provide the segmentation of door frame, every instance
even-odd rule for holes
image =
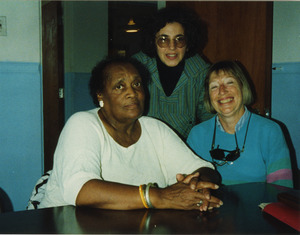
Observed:
[[[43,88],[43,113],[44,147],[44,173],[53,168],[53,157],[59,136],[64,124],[64,100],[63,96],[64,76],[63,35],[62,10],[61,1],[52,1],[48,2],[42,2],[42,54]]]

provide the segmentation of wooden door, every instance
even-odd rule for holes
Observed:
[[[192,8],[197,12],[202,20],[206,23],[208,40],[203,52],[210,62],[214,63],[220,60],[231,59],[240,61],[247,69],[251,77],[255,87],[256,93],[256,101],[253,107],[260,115],[267,116],[271,111],[271,77],[272,55],[272,34],[273,6],[273,2],[225,2],[195,1],[179,1],[173,2],[167,1],[166,6],[172,6],[177,5]]]
[[[53,156],[57,143],[58,138],[64,124],[64,99],[59,97],[59,91],[61,96],[63,92],[62,87],[63,89],[63,38],[62,21],[61,19],[62,15],[61,2],[57,1],[52,1],[43,4],[42,9],[42,55],[43,63],[42,61],[43,77],[43,105],[44,127],[44,170],[45,172],[52,168],[53,164]]]

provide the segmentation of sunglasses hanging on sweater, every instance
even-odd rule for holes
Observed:
[[[212,158],[213,163],[219,166],[223,166],[224,165],[229,163],[227,162],[231,162],[231,163],[240,157],[240,153],[244,151],[247,134],[250,121],[252,113],[250,113],[250,116],[248,122],[246,131],[243,145],[242,150],[239,149],[237,140],[236,131],[235,133],[236,149],[231,151],[223,149],[219,149],[219,144],[215,150],[215,144],[216,128],[217,116],[215,119],[214,132],[212,144],[210,152],[210,154]],[[224,154],[227,153],[226,155]]]

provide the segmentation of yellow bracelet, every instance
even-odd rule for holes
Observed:
[[[144,184],[142,185],[140,185],[139,188],[139,192],[142,202],[144,206],[144,207],[148,209],[149,208],[146,202],[144,195],[144,193],[146,185]]]

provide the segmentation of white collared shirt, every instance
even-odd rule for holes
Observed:
[[[237,132],[241,129],[245,122],[248,118],[250,114],[250,113],[246,107],[247,106],[244,106],[245,110],[244,114],[243,115],[238,122],[235,127],[235,132]],[[223,128],[221,123],[220,122],[218,115],[217,116],[217,126],[221,131],[225,132],[224,128]]]

